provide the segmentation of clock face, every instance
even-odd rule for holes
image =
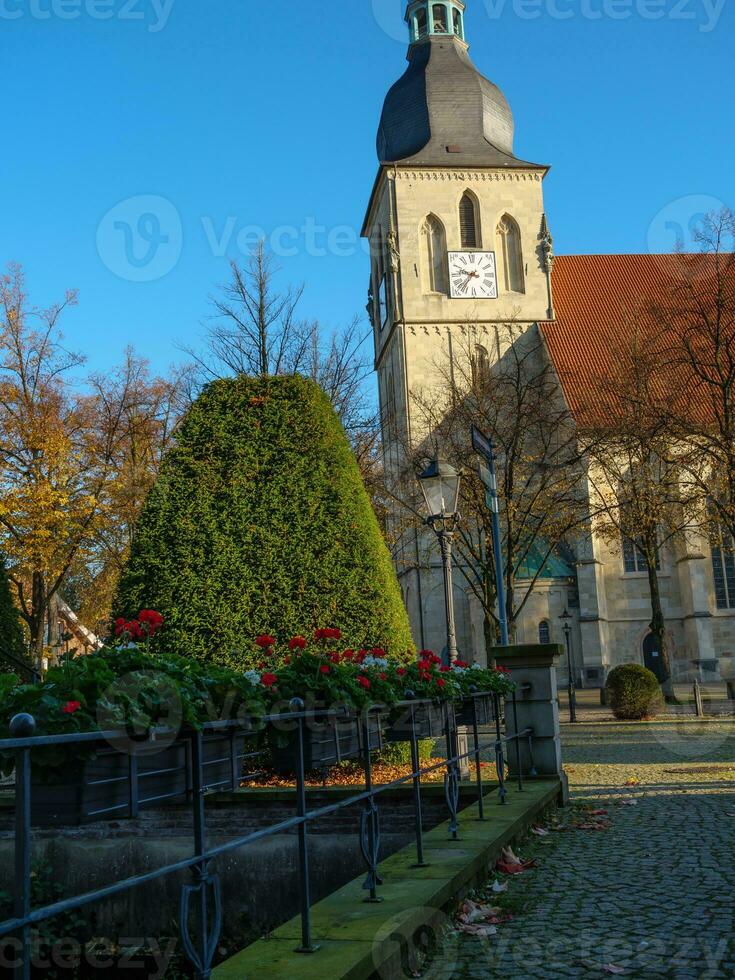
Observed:
[[[454,299],[498,299],[496,256],[494,252],[483,252],[479,251],[465,252],[448,252],[448,259],[450,283],[450,296]]]

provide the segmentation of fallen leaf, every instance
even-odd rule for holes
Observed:
[[[627,970],[623,967],[613,964],[606,964],[603,968],[606,973],[618,975],[627,973]]]
[[[541,827],[532,827],[531,830],[532,833],[537,836],[542,837],[548,836],[549,831]]]
[[[608,816],[609,811],[605,809],[598,809],[590,811],[590,815],[595,817],[600,816]]]
[[[626,782],[625,785],[628,786],[636,786],[640,785],[640,780],[634,777],[630,777]]]
[[[497,879],[493,882],[491,890],[496,894],[504,893],[508,891],[508,886],[507,882],[503,883],[499,882]]]
[[[505,863],[511,865],[521,865],[522,863],[521,859],[517,857],[510,846],[507,846],[501,852],[501,860]]]

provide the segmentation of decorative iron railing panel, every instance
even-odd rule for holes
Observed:
[[[258,755],[233,749],[237,736],[252,737],[256,729],[251,720],[213,723],[202,731],[150,733],[154,739],[172,735],[187,746],[184,800],[192,807],[194,822],[194,856],[40,908],[31,908],[32,750],[52,745],[69,746],[104,742],[120,745],[120,732],[100,732],[50,736],[33,736],[34,722],[29,716],[20,715],[11,722],[11,738],[0,740],[0,751],[16,753],[14,917],[0,924],[0,940],[15,947],[14,976],[19,980],[31,980],[32,928],[54,917],[98,903],[155,880],[189,869],[193,880],[182,887],[179,919],[184,950],[199,980],[209,979],[222,923],[222,903],[219,878],[211,866],[216,859],[262,839],[292,830],[298,831],[302,939],[298,951],[311,954],[317,950],[312,939],[308,824],[350,806],[360,806],[358,841],[366,866],[366,901],[380,901],[380,796],[402,785],[411,783],[414,810],[417,866],[425,866],[421,802],[421,778],[444,769],[450,840],[458,840],[459,772],[462,762],[474,759],[479,819],[486,819],[481,758],[484,749],[494,753],[500,806],[506,802],[505,751],[515,743],[518,791],[523,791],[520,742],[527,739],[532,759],[533,729],[507,736],[502,733],[502,705],[498,695],[493,695],[490,715],[485,712],[487,696],[478,694],[461,717],[470,721],[467,731],[473,745],[461,753],[453,704],[441,706],[446,759],[421,767],[418,744],[430,704],[420,700],[404,702],[401,707],[411,750],[412,772],[387,784],[373,785],[372,760],[376,730],[388,722],[386,710],[379,705],[361,714],[359,742],[366,789],[316,809],[308,810],[306,787],[306,746],[309,726],[338,728],[330,711],[307,710],[302,701],[291,702],[291,711],[258,719],[262,724],[294,725],[295,816],[207,849],[205,799],[208,792],[240,787],[242,762]],[[153,774],[139,772],[139,755],[132,749],[122,779],[127,798],[124,804],[99,811],[98,819],[105,815],[118,817],[121,808],[134,817],[144,803],[181,800],[180,790],[152,797],[141,787]],[[228,777],[207,783],[204,747],[209,733],[228,734],[230,751],[215,761],[229,766]],[[482,735],[480,718],[491,731]],[[515,697],[508,705],[515,712]]]

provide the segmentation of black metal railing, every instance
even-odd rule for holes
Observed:
[[[208,793],[203,748],[207,732],[242,732],[243,721],[215,722],[185,733],[190,792],[186,793],[193,811],[193,856],[36,909],[31,908],[32,750],[49,746],[73,746],[105,740],[119,745],[120,732],[100,732],[50,736],[32,736],[33,720],[24,714],[11,721],[11,738],[0,740],[0,751],[15,753],[15,873],[13,918],[0,923],[0,940],[14,944],[14,975],[17,980],[30,980],[32,963],[32,930],[52,918],[105,900],[164,877],[189,870],[193,880],[182,887],[179,917],[183,948],[198,980],[209,979],[222,924],[222,900],[218,874],[211,869],[215,859],[270,836],[294,830],[298,832],[301,933],[300,953],[315,953],[317,948],[312,939],[308,824],[345,808],[360,805],[359,843],[368,872],[363,886],[367,902],[378,901],[380,850],[380,796],[410,782],[413,788],[417,866],[426,867],[421,792],[421,778],[443,768],[450,840],[459,840],[460,763],[474,759],[479,820],[486,820],[485,797],[490,788],[484,784],[481,763],[485,749],[494,753],[499,805],[505,805],[508,789],[505,771],[506,751],[514,743],[518,790],[523,791],[521,744],[527,742],[529,754],[528,775],[535,776],[532,728],[519,732],[516,713],[514,735],[503,735],[502,705],[499,696],[493,694],[489,732],[481,732],[477,703],[488,695],[472,696],[467,751],[460,751],[454,707],[450,702],[441,705],[446,759],[420,766],[418,714],[429,702],[411,699],[400,706],[408,720],[405,734],[411,750],[412,772],[387,784],[373,785],[372,757],[375,720],[388,725],[389,710],[379,705],[362,713],[356,720],[361,732],[360,742],[365,789],[310,811],[306,798],[305,744],[312,725],[327,723],[337,733],[334,711],[307,709],[299,699],[291,702],[290,711],[259,718],[258,723],[294,726],[296,815],[208,849],[206,843],[205,797]],[[129,763],[129,813],[135,814],[141,798],[136,764]],[[232,756],[231,788],[239,785],[237,766],[248,754]],[[245,723],[245,735],[252,736],[254,728]],[[515,697],[507,703],[515,714]],[[131,747],[131,760],[137,750]]]

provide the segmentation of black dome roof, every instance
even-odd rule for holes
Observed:
[[[402,162],[429,166],[446,164],[512,167],[525,164],[513,156],[514,121],[510,107],[501,90],[481,74],[470,60],[465,43],[449,36],[431,36],[409,48],[409,67],[402,77],[390,90],[385,100],[377,138],[377,153],[381,163]]]

